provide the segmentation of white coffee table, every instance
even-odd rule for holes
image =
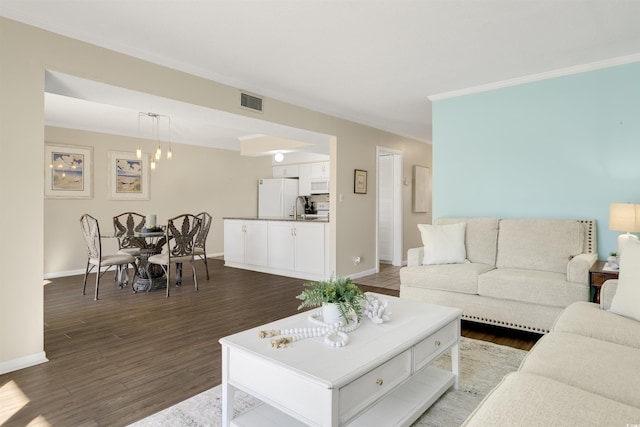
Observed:
[[[288,348],[271,348],[269,338],[259,339],[259,330],[314,327],[308,320],[309,311],[220,339],[222,350],[222,408],[223,426],[344,426],[408,426],[452,386],[458,388],[460,321],[462,310],[376,294],[379,299],[388,299],[391,321],[377,326],[365,317],[357,330],[349,334],[350,340],[347,346],[340,348],[327,347],[322,338],[312,338],[295,342]],[[264,402],[232,420],[235,389],[249,393]],[[431,361],[451,349],[452,370],[448,371],[432,366]]]

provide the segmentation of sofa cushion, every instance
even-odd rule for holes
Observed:
[[[582,224],[574,220],[540,219],[502,219],[499,224],[497,263],[497,268],[510,268],[540,270],[566,274],[568,261],[574,256],[582,253],[584,242],[584,229]]]
[[[468,263],[464,264],[449,264],[411,267],[405,267],[400,270],[400,278],[403,285],[421,288],[440,290],[472,294],[477,294],[478,288],[478,276],[494,268],[490,265],[474,263]]]
[[[585,391],[603,396],[640,409],[640,349],[634,348],[573,334],[554,331],[553,333],[543,336],[525,358],[520,367],[520,371],[543,376],[581,389]]]
[[[620,266],[617,289],[615,294],[611,302],[610,310],[615,313],[624,316],[640,321],[640,241],[632,239],[627,239],[622,249],[620,256]]]
[[[565,309],[558,317],[551,330],[555,331],[571,333],[619,344],[640,349],[640,322],[613,313],[599,308],[597,304],[586,302],[576,302]]]
[[[462,218],[444,217],[436,220],[435,223],[441,225],[452,224],[462,222],[466,222],[465,238],[466,256],[468,260],[474,263],[487,264],[495,266],[496,262],[496,258],[498,231],[498,218]]]
[[[442,225],[418,224],[424,248],[424,252],[423,265],[466,263],[465,236],[465,232],[466,224],[463,222],[454,224]]]
[[[565,307],[577,301],[587,301],[589,297],[589,286],[566,281],[566,276],[558,273],[543,271],[503,268],[498,268],[480,276],[478,283],[478,294],[487,297],[519,301],[536,304],[559,307]]]
[[[510,426],[624,426],[640,422],[640,409],[543,377],[522,372],[517,372],[506,376],[490,393],[462,425],[467,427]]]

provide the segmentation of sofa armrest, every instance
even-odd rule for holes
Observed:
[[[610,310],[611,302],[616,291],[618,282],[618,279],[610,279],[605,282],[602,286],[600,292],[600,308],[604,310]]]
[[[422,265],[423,260],[424,256],[424,247],[421,247],[417,248],[412,248],[408,250],[408,253],[407,266],[411,267],[412,266],[418,266]]]
[[[595,262],[597,258],[597,254],[583,253],[572,258],[567,265],[567,281],[589,285],[589,271],[591,267]]]

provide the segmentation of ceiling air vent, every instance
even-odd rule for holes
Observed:
[[[255,111],[262,112],[263,110],[263,99],[261,98],[244,93],[241,93],[241,106],[248,109]]]

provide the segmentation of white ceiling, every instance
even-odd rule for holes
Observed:
[[[0,15],[246,90],[427,142],[431,141],[431,97],[530,76],[627,57],[626,61],[640,61],[640,0],[243,0],[0,0]],[[118,126],[118,114],[145,111],[167,114],[152,102],[146,110],[129,101],[138,97],[139,103],[156,100],[122,92],[122,98],[110,102],[91,99],[82,103],[57,94],[47,98],[46,121],[60,124],[66,109],[94,110],[114,117],[113,123],[102,127]],[[216,120],[205,129],[205,138],[195,133],[196,125],[185,117],[184,130],[195,143],[227,145],[248,129],[229,129]],[[203,118],[214,114],[210,111],[199,111]],[[290,138],[285,128],[280,136]]]

